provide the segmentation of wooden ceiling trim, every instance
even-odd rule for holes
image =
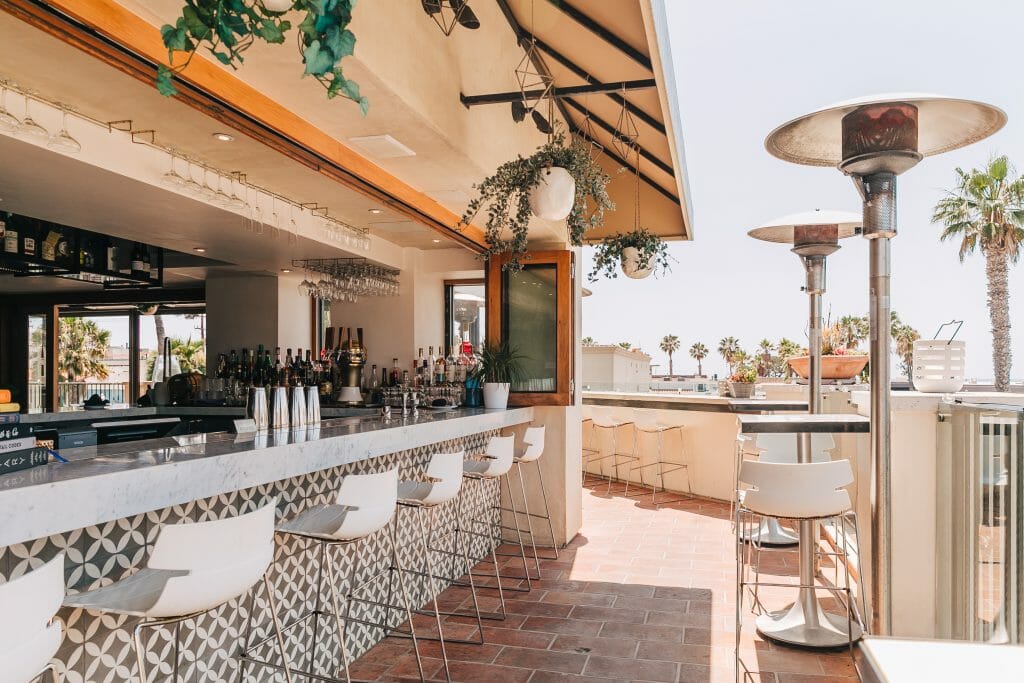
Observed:
[[[413,188],[247,84],[200,56],[196,56],[183,76],[176,78],[179,88],[178,99],[219,121],[346,186],[385,205],[478,253],[486,248],[483,230],[473,224],[458,230],[459,217],[427,195]],[[167,53],[157,28],[116,3],[99,0],[0,0],[0,8],[19,19],[144,82],[153,82],[157,65],[165,61]]]

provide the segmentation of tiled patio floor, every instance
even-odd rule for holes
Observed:
[[[543,579],[528,593],[506,593],[507,620],[485,624],[486,645],[447,645],[452,679],[460,681],[679,681],[686,682],[733,681],[734,621],[734,544],[727,505],[697,499],[652,509],[648,495],[642,500],[604,493],[604,485],[584,489],[584,524],[580,534],[557,560],[542,561]],[[741,655],[747,669],[759,672],[746,680],[785,683],[848,683],[857,679],[848,652],[820,653],[779,647],[762,640],[753,632],[753,616],[747,615]],[[352,666],[352,676],[365,680],[416,680],[416,666],[409,641],[388,637]],[[769,561],[776,575],[794,579],[796,552],[775,553]],[[438,676],[441,666],[436,643],[421,643],[427,676]],[[471,605],[467,589],[451,588],[442,595],[442,608]],[[455,635],[475,634],[475,621],[450,616],[446,627]],[[785,605],[785,594],[770,596],[769,609]],[[493,608],[498,601],[492,596],[482,601],[482,608]],[[482,595],[497,596],[496,590],[483,590]],[[506,560],[511,574],[516,565]]]

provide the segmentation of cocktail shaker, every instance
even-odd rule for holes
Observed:
[[[308,425],[316,425],[320,423],[321,419],[319,396],[319,392],[317,386],[306,387],[306,418],[305,423]]]
[[[275,387],[271,390],[270,423],[270,428],[277,430],[280,429],[287,429],[289,426],[289,407],[286,387]]]
[[[291,399],[290,422],[292,427],[300,427],[306,425],[306,404],[304,387],[294,387],[291,391]]]
[[[258,431],[265,431],[269,425],[268,404],[266,391],[264,387],[250,387],[247,403],[247,416],[253,420]]]

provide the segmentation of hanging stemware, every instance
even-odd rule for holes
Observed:
[[[40,139],[47,139],[49,135],[48,131],[32,119],[29,110],[29,104],[32,98],[29,94],[24,94],[25,113],[24,117],[17,127],[17,133],[33,138]]]
[[[77,153],[81,151],[81,144],[67,132],[67,121],[70,108],[68,105],[60,105],[62,113],[61,127],[59,132],[50,137],[47,143],[47,147],[69,153]]]
[[[7,81],[0,81],[0,131],[7,132],[13,132],[17,130],[20,124],[20,120],[9,111],[6,106],[6,97],[9,90]]]
[[[297,244],[298,228],[295,218],[295,204],[290,204],[289,220],[288,241],[289,245],[293,246]]]
[[[186,181],[175,169],[174,163],[176,158],[176,154],[174,149],[169,149],[170,159],[170,167],[168,171],[164,173],[161,180],[162,184],[168,187],[181,189],[185,187]]]

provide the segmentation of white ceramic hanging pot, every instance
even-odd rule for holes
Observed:
[[[284,12],[292,9],[295,0],[262,0],[262,4],[268,11],[275,12]]]
[[[639,267],[639,251],[633,247],[627,247],[622,250],[621,265],[621,269],[626,276],[633,279],[643,279],[648,277],[653,271],[652,267],[642,268]]]
[[[572,209],[575,199],[576,188],[574,180],[569,172],[564,168],[555,166],[543,169],[538,184],[531,188],[529,197],[531,210],[536,217],[554,221],[566,219]]]
[[[485,382],[483,385],[483,397],[485,409],[491,410],[495,409],[502,410],[506,409],[509,397],[510,387],[510,383],[499,383]]]

